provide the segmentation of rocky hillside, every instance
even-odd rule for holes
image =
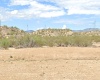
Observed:
[[[11,27],[5,26],[1,26],[0,29],[0,37],[8,37],[12,35],[14,36],[23,35],[25,32],[24,31],[19,29],[16,27]]]
[[[36,35],[47,36],[65,36],[72,35],[73,34],[72,30],[68,29],[52,29],[48,28],[50,29],[44,29],[38,30],[32,33]]]
[[[100,36],[100,29],[93,30],[83,31],[73,31],[69,29],[50,29],[52,28],[46,29],[42,29],[35,31],[28,32],[26,31],[21,30],[16,27],[15,27],[1,26],[0,29],[0,37],[8,37],[12,35],[14,36],[18,36],[26,34],[38,35],[43,36],[62,36],[75,35],[73,34],[80,35],[86,35],[93,36],[91,35]]]

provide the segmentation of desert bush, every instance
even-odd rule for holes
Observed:
[[[8,39],[4,38],[2,39],[0,39],[0,47],[5,48],[3,49],[8,49],[10,45],[10,43]]]
[[[100,36],[91,36],[92,40],[95,42],[100,42]]]
[[[29,47],[33,47],[34,46],[34,42],[33,38],[29,35],[23,35],[25,36],[21,36],[17,38],[14,40],[15,44],[15,47],[25,47],[23,48]]]
[[[19,47],[20,48],[35,47],[49,46],[51,47],[55,46],[59,47],[61,46],[65,47],[70,46],[85,47],[91,46],[93,41],[96,42],[100,42],[100,36],[95,36],[81,35],[75,35],[77,34],[70,36],[44,36],[34,35],[26,34],[23,36],[15,36],[13,35],[8,38],[1,38],[0,41],[0,47],[7,49],[7,48],[11,47],[15,47],[15,48]]]
[[[62,46],[70,46],[68,45],[72,46],[76,46],[81,47],[79,46],[84,47],[91,46],[92,45],[92,41],[91,37],[87,36],[79,35],[81,36],[74,35],[72,36],[54,36],[56,37],[52,36],[47,36],[43,37],[39,36],[36,36],[32,39],[34,39],[35,45],[42,46],[51,46],[49,47],[55,46],[59,46],[57,47]]]
[[[67,39],[67,44],[72,46],[76,46],[81,47],[79,46],[84,47],[91,46],[92,45],[92,41],[90,37],[89,36],[77,35],[79,36],[75,35],[73,36],[68,36]]]
[[[40,47],[44,45],[45,45],[45,41],[44,37],[37,35],[33,35],[32,37],[34,41],[34,47]]]

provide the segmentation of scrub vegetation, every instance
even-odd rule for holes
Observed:
[[[87,47],[92,46],[92,43],[95,42],[100,42],[100,36],[98,35],[91,35],[87,34],[87,35],[79,33],[73,32],[72,31],[68,29],[69,30],[65,29],[67,30],[55,29],[53,29],[37,31],[32,33],[28,33],[24,31],[17,29],[19,28],[14,27],[10,27],[10,28],[6,26],[5,26],[1,28],[0,29],[0,48],[7,49],[11,47],[14,48],[23,48],[38,47],[46,46],[53,47],[53,46],[60,47],[66,47],[70,46],[81,47]],[[47,35],[42,35],[42,34],[46,34]],[[6,30],[5,32],[4,34],[4,30]],[[63,33],[63,35],[59,35],[61,34]],[[52,34],[50,33],[51,31],[52,33]],[[69,31],[70,33],[70,34],[68,33]],[[58,31],[58,35],[57,33]],[[68,35],[65,35],[66,34]]]

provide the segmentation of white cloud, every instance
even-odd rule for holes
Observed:
[[[39,16],[42,17],[47,18],[52,17],[56,17],[64,15],[66,13],[63,11],[53,11],[51,12],[45,12],[40,14]]]
[[[40,27],[35,30],[38,30],[45,29],[42,27]]]
[[[80,14],[87,14],[87,15],[91,14],[100,15],[100,1],[98,0],[42,0],[43,1],[51,2],[57,5],[58,6],[56,6],[52,4],[50,4],[40,3],[41,0],[15,0],[10,0],[10,3],[8,5],[11,7],[9,8],[10,7],[6,8],[0,8],[0,13],[1,15],[5,20],[11,18],[32,18],[39,17],[46,18],[57,17],[65,15]],[[22,7],[23,5],[23,8],[19,8],[18,11],[16,8],[15,10],[12,8],[17,6],[18,6]],[[24,6],[27,6],[27,9],[26,7],[24,8]],[[67,11],[64,10],[66,9]]]
[[[4,16],[5,19],[14,18],[27,18],[25,19],[29,18],[33,18],[37,17],[48,18],[61,16],[65,15],[65,13],[63,9],[62,8],[51,5],[48,5],[40,3],[35,0],[11,0],[9,5],[7,5],[11,7],[11,9],[9,8],[5,8],[1,9],[1,14],[2,16],[9,15],[5,18]],[[19,7],[17,6],[22,7],[23,6],[22,10],[20,7],[17,11],[17,9],[13,10],[13,7],[16,7],[14,6]],[[25,6],[27,5],[27,9],[26,7],[24,9],[24,5]]]
[[[14,14],[14,15],[18,13],[18,10],[14,10],[10,12],[12,13],[10,14]]]
[[[67,6],[64,4],[62,5],[64,5],[67,10],[68,8],[68,13],[69,15],[74,14],[93,14],[97,15],[100,14],[100,9],[99,11],[100,5],[100,1],[98,0],[79,0],[75,1],[75,0],[70,0],[71,2],[70,1],[70,5]],[[73,6],[69,6],[71,5],[72,5]],[[67,4],[68,4],[68,3],[67,2]]]
[[[91,14],[100,15],[100,0],[44,0],[44,1],[56,3],[58,6],[63,7],[63,8],[68,10],[68,14],[67,12],[68,15],[77,14]],[[37,0],[39,1],[41,0]]]
[[[18,5],[25,6],[23,5],[28,5],[34,0],[11,0],[10,3],[11,1],[10,5]]]
[[[59,8],[54,6],[42,4],[35,1],[32,1],[30,4],[31,7],[38,10],[42,10],[46,11],[51,10],[58,10]]]
[[[11,16],[9,12],[10,11],[6,11],[8,10],[2,7],[0,7],[0,19],[3,21],[7,20],[8,18],[9,20]]]
[[[66,29],[68,27],[65,25],[63,25],[62,29]]]

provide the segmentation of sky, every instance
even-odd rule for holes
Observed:
[[[0,0],[0,17],[1,25],[14,26],[15,26],[23,30],[34,30],[51,28],[64,29],[68,28],[74,30],[80,30],[88,28],[100,28],[100,0]]]

